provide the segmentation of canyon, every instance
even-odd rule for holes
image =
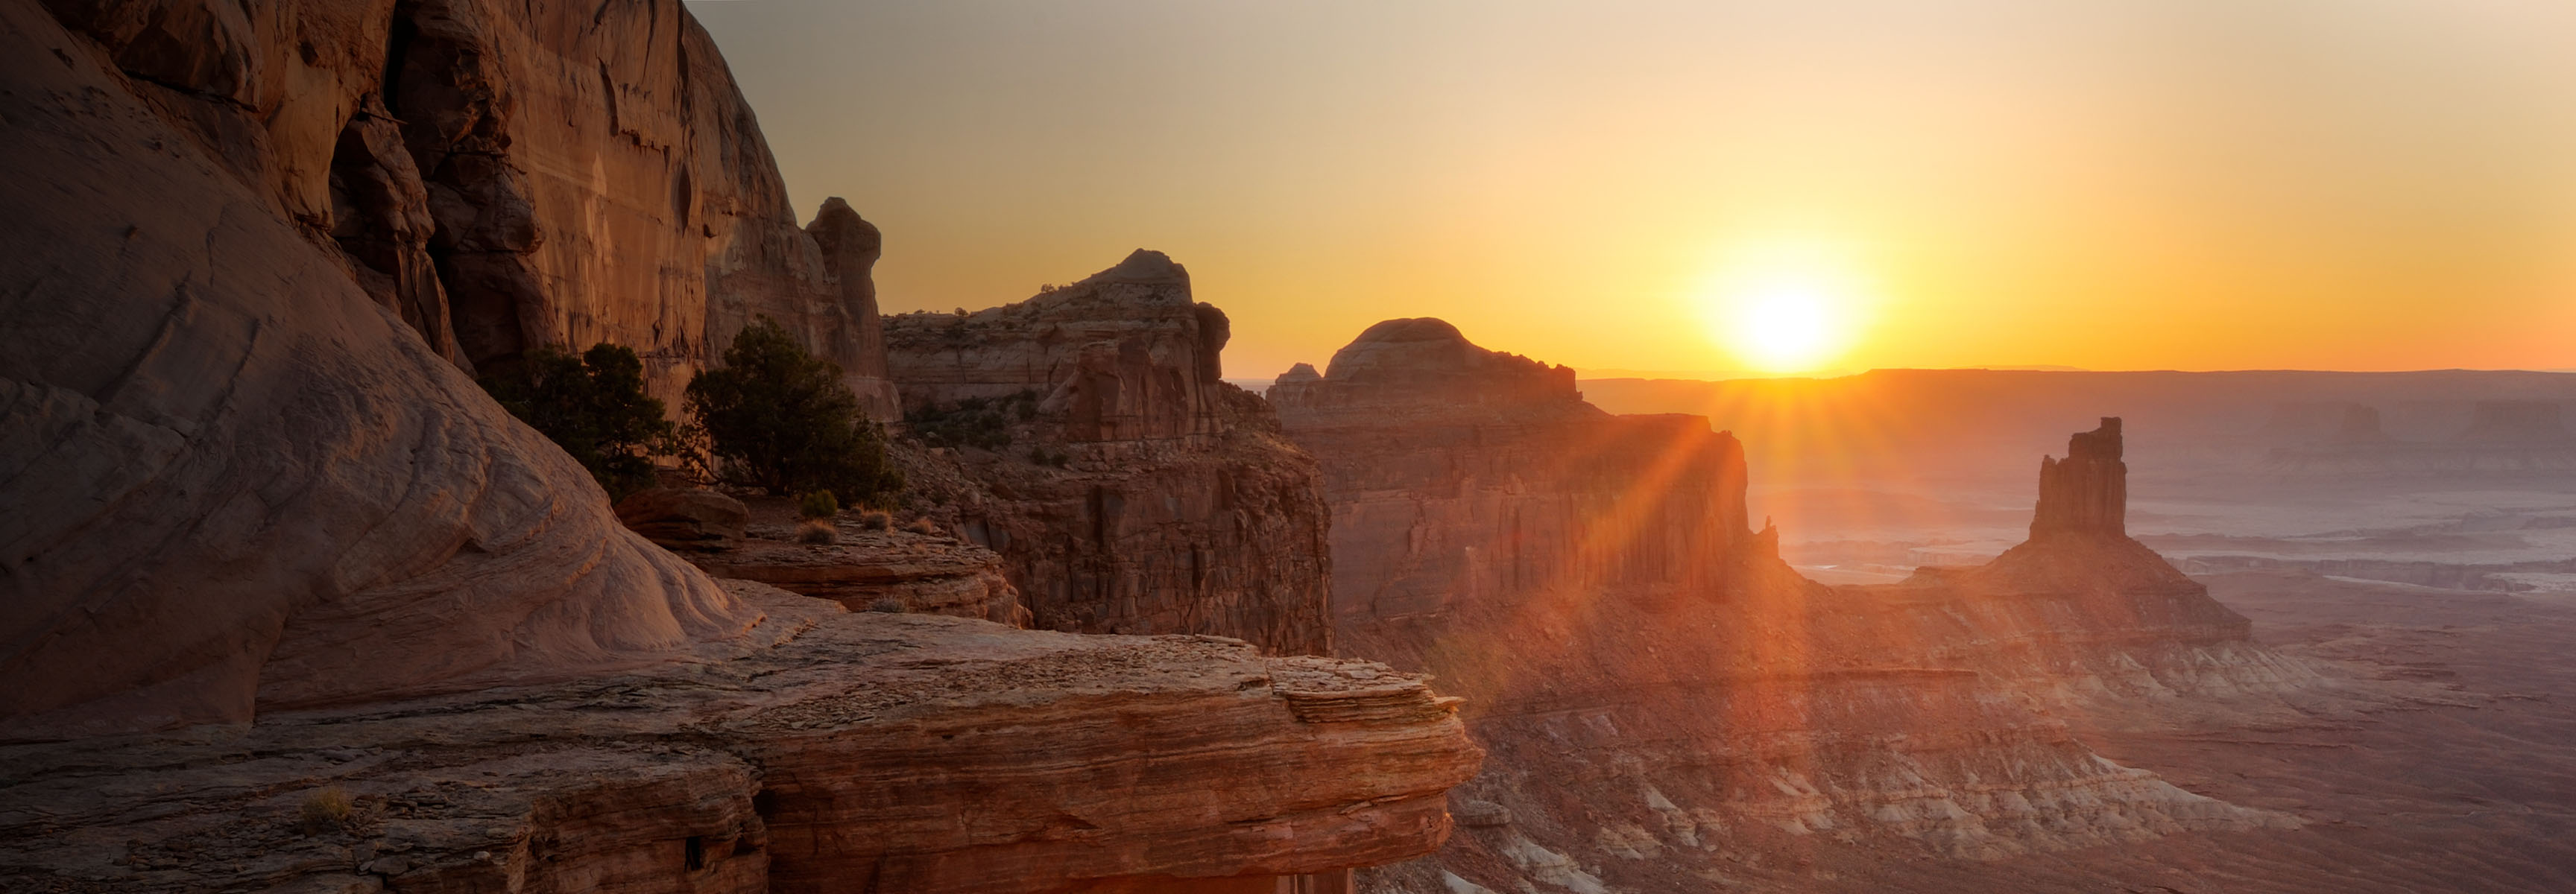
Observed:
[[[987,310],[880,315],[873,273],[885,235],[838,197],[800,225],[758,125],[712,41],[681,4],[382,0],[245,5],[208,0],[0,0],[0,163],[39,175],[0,180],[0,490],[0,791],[0,886],[13,890],[1399,892],[2149,889],[2407,890],[2496,876],[2539,890],[2574,883],[2566,737],[2568,611],[2542,599],[2576,575],[2545,557],[2572,511],[2546,488],[2366,539],[2519,544],[2478,566],[2375,564],[2308,539],[2181,533],[2181,469],[2507,482],[2574,469],[2562,411],[2576,377],[2541,374],[2076,374],[1890,370],[1836,381],[1584,383],[1573,369],[1479,346],[1438,318],[1388,319],[1256,395],[1221,378],[1233,324],[1169,255],[1141,249],[1090,276]],[[628,344],[669,406],[740,328],[766,316],[839,368],[909,482],[891,505],[846,509],[828,537],[800,539],[791,500],[683,487],[646,490],[614,506],[584,469],[475,386],[531,349]],[[1987,505],[1827,522],[1799,485],[1845,487],[1866,516],[1915,485]],[[1892,405],[1906,415],[1855,428],[1837,414]]]
[[[2102,757],[2083,740],[2096,724],[2194,723],[2204,710],[2277,711],[2327,685],[2318,671],[2251,641],[2246,623],[2122,531],[2126,477],[2118,419],[2074,438],[2064,459],[2044,458],[2030,541],[1981,568],[1926,568],[1900,586],[1832,587],[1804,580],[1777,556],[1778,530],[1748,528],[1744,448],[1699,416],[1611,416],[1582,401],[1570,370],[1479,348],[1443,321],[1410,318],[1373,325],[1317,374],[1308,366],[1281,378],[1271,391],[1288,435],[1322,459],[1333,522],[1339,648],[1433,676],[1467,701],[1468,729],[1490,752],[1485,772],[1458,790],[1462,830],[1435,858],[1363,873],[1376,891],[1671,890],[1710,884],[1784,883],[1804,870],[1779,856],[1848,847],[1881,860],[1992,859],[2200,832],[2298,827],[2296,816],[2216,801]]]

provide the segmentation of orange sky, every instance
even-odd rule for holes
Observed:
[[[2576,368],[2576,4],[2557,0],[2055,0],[1720,2],[946,0],[920,4],[738,0],[689,4],[727,52],[802,208],[840,194],[887,232],[879,285],[887,311],[1003,304],[1107,266],[1138,246],[1169,251],[1235,323],[1226,374],[1267,377],[1302,359],[1320,364],[1368,323],[1394,316],[1442,316],[1485,345],[1580,367],[1714,373],[1747,369],[1735,284],[1785,245],[1839,286],[1828,346],[1779,371],[2039,364],[2105,368]]]

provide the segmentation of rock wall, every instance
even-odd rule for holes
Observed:
[[[328,213],[327,162],[341,121],[364,85],[329,80],[382,71],[348,40],[384,34],[383,9],[265,7],[253,22],[231,4],[57,4],[74,23],[111,31],[108,43],[73,33],[25,0],[0,6],[0,64],[6,70],[0,161],[22,175],[0,181],[0,314],[0,483],[13,510],[0,532],[0,737],[55,736],[251,718],[255,711],[571,675],[685,657],[741,634],[758,618],[684,563],[619,526],[596,483],[566,455],[498,408],[432,345],[355,283],[337,244],[296,216]]]
[[[896,412],[872,330],[877,316],[868,267],[876,253],[873,231],[827,258],[816,237],[799,228],[764,140],[713,43],[679,3],[519,6],[490,0],[386,0],[233,6],[200,0],[161,3],[55,0],[49,8],[134,78],[135,87],[233,175],[311,233],[329,238],[361,287],[419,331],[435,352],[470,370],[508,362],[530,347],[620,342],[643,355],[650,389],[676,408],[681,387],[756,315],[774,317],[844,369],[847,381],[879,419]],[[817,228],[834,233],[855,229],[846,221],[817,219]],[[824,217],[848,216],[846,206],[827,204]]]
[[[1107,271],[1020,302],[969,314],[914,313],[887,318],[885,335],[891,373],[901,390],[915,434],[937,440],[944,431],[968,431],[911,460],[906,474],[954,532],[999,552],[1038,628],[1071,631],[1209,633],[1243,638],[1277,652],[1322,654],[1330,650],[1325,512],[1314,462],[1278,434],[1272,410],[1262,399],[1220,380],[1220,354],[1229,334],[1222,311],[1193,299],[1185,269],[1158,253],[1139,251]]]

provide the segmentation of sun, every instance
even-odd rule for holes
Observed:
[[[1739,251],[1712,274],[1696,296],[1699,311],[1713,341],[1734,355],[1744,367],[1767,374],[1816,371],[1842,356],[1856,340],[1869,290],[1856,265],[1839,253],[1814,246],[1771,245]]]

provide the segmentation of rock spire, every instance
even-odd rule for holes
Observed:
[[[2072,435],[2065,459],[2043,457],[2039,479],[2039,497],[2031,530],[2032,538],[2058,533],[2125,535],[2126,466],[2122,459],[2121,419],[2103,416],[2099,429]]]

